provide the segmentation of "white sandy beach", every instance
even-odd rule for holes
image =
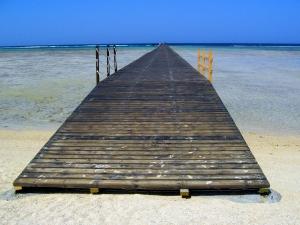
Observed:
[[[0,224],[105,224],[218,224],[300,224],[300,206],[299,202],[300,196],[300,136],[269,136],[261,134],[251,133],[243,134],[251,149],[271,184],[272,194],[267,197],[262,197],[258,195],[205,196],[194,196],[190,199],[183,199],[178,196],[168,196],[133,194],[101,194],[97,195],[83,194],[14,194],[12,182],[52,134],[52,131],[23,131],[1,130],[0,135]]]

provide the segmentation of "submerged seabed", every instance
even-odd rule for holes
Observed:
[[[241,130],[249,132],[267,132],[271,134],[300,134],[300,47],[290,46],[211,46],[194,46],[172,46],[176,51],[195,67],[197,62],[197,49],[212,49],[214,54],[214,66],[213,83],[217,91]],[[21,129],[53,129],[59,126],[95,85],[95,54],[93,46],[65,46],[57,48],[55,46],[45,47],[34,46],[23,48],[0,48],[0,128]],[[154,46],[118,46],[118,60],[119,68],[123,67],[152,49]],[[105,57],[101,55],[100,62],[101,78],[105,78]],[[100,53],[104,54],[104,49],[101,49]]]

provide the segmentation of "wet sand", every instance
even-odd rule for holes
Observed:
[[[12,182],[50,137],[54,131],[24,131],[0,130],[0,224],[300,224],[300,206],[299,202],[300,196],[300,136],[279,136],[254,133],[242,133],[271,184],[272,192],[269,196],[265,197],[258,195],[228,195],[206,196],[194,196],[190,199],[182,199],[178,196],[168,196],[137,194],[101,194],[97,195],[83,194],[14,194]]]

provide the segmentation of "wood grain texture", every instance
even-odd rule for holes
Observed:
[[[269,187],[269,183],[255,159],[227,110],[210,82],[171,49],[165,45],[161,45],[98,84],[75,110],[29,164],[14,182],[15,186],[29,187],[90,188],[161,190],[195,189],[202,190],[225,190],[229,189],[242,190],[256,189]]]

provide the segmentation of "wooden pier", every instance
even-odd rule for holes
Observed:
[[[270,187],[267,180],[227,110],[210,82],[169,47],[162,45],[151,52],[146,54],[140,58],[99,83],[75,110],[28,165],[15,181],[14,186],[18,189],[25,187],[77,188],[90,190],[94,193],[102,189],[145,190],[181,190],[183,196],[188,195],[188,190],[253,190],[262,191]]]

